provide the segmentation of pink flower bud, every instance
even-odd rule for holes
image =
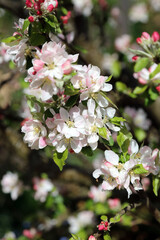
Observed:
[[[50,4],[47,8],[48,11],[51,12],[52,12],[54,8],[53,4]]]
[[[142,42],[142,41],[140,37],[136,39],[136,42],[139,44],[143,43]]]
[[[22,36],[23,35],[18,32],[14,32],[13,35],[14,36],[18,35],[22,37]]]
[[[30,230],[25,229],[24,231],[23,229],[23,235],[28,238],[31,239],[35,238],[34,237]]]
[[[138,57],[139,56],[133,56],[132,59],[132,61],[137,61]]]
[[[92,235],[87,239],[90,240],[96,240],[96,238]]]
[[[71,16],[71,11],[68,11],[67,15],[65,16],[61,16],[61,20],[63,21],[63,24],[67,24],[69,19]]]
[[[28,19],[31,23],[34,22],[34,17],[33,16],[29,16]]]
[[[34,1],[28,0],[26,0],[26,3],[25,3],[28,8],[31,8]]]
[[[159,41],[160,37],[159,33],[155,31],[154,33],[153,31],[152,38],[152,39],[154,42]]]
[[[99,231],[103,231],[105,227],[105,226],[100,224],[99,226],[98,224],[98,229]]]
[[[156,89],[160,94],[160,86],[159,84],[156,88]]]
[[[148,40],[149,38],[150,40],[150,35],[146,32],[142,32],[142,37]]]

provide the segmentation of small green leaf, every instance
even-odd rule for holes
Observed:
[[[134,169],[133,172],[136,174],[147,174],[148,172],[143,166],[142,164],[137,164]]]
[[[115,61],[112,66],[111,72],[114,77],[117,78],[120,76],[121,70],[122,69],[121,64],[119,61]]]
[[[110,235],[107,231],[107,233],[105,233],[103,237],[104,239],[105,240],[112,240]]]
[[[113,75],[110,75],[106,80],[105,82],[108,82],[112,79]]]
[[[118,213],[115,217],[111,218],[110,218],[109,222],[112,223],[116,223],[120,221],[121,219],[121,215],[119,214]]]
[[[160,187],[160,177],[154,176],[152,176],[152,179],[153,191],[156,196],[158,196],[158,191]]]
[[[15,36],[10,36],[10,37],[3,39],[2,38],[2,42],[6,43],[10,43],[17,40],[19,37],[20,39],[20,35],[18,38]],[[18,35],[17,34],[17,36],[18,36]]]
[[[126,127],[123,127],[119,132],[117,138],[117,142],[119,146],[123,152],[123,153],[127,153],[128,152],[128,148],[131,140],[132,138],[132,134],[128,131]]]
[[[139,142],[141,142],[145,139],[147,135],[145,131],[143,129],[139,128],[135,128],[134,131],[135,136]]]
[[[148,94],[149,94],[151,100],[155,101],[159,96],[159,94],[157,90],[156,91],[155,87],[151,87],[153,88],[149,88]]]
[[[154,75],[157,75],[159,72],[160,74],[160,65],[159,63],[155,70],[151,73],[150,74],[149,76],[151,80],[152,79],[156,76]]]
[[[122,92],[126,91],[127,89],[127,88],[126,84],[118,81],[117,83],[116,81],[116,87],[117,91]]]
[[[66,103],[65,106],[70,108],[71,107],[75,105],[76,104],[79,97],[79,94],[75,95],[74,95],[69,98]]]
[[[140,58],[136,63],[134,67],[134,71],[137,72],[141,71],[141,70],[147,66],[150,60],[148,59],[150,58]]]
[[[24,20],[24,23],[22,29],[24,31],[29,27],[30,23],[28,19]]]
[[[138,86],[134,89],[133,94],[143,94],[141,93],[145,92],[145,90],[149,87],[146,85],[141,87]]]
[[[65,87],[65,89],[64,94],[67,95],[71,96],[75,95],[79,93],[79,90],[74,88],[72,84],[70,83],[71,84],[67,84]]]
[[[102,215],[101,218],[102,221],[108,221],[108,217],[104,215]]]
[[[53,157],[54,162],[55,162],[61,171],[63,170],[63,166],[65,165],[65,160],[67,159],[68,155],[68,149],[67,149],[62,153],[54,152]]]
[[[115,117],[111,119],[110,118],[110,122],[116,125],[120,126],[120,122],[123,122],[127,120],[122,117]]]

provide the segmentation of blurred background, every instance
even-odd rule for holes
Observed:
[[[43,150],[31,151],[23,141],[23,135],[21,131],[21,127],[26,119],[30,118],[29,110],[25,96],[26,88],[28,84],[24,82],[25,75],[19,73],[7,52],[7,47],[1,42],[0,49],[0,178],[1,182],[0,197],[0,239],[7,240],[17,239],[22,240],[30,239],[59,240],[66,240],[71,237],[71,233],[80,235],[83,240],[88,239],[89,235],[97,231],[97,225],[100,221],[100,215],[114,216],[122,207],[127,206],[128,199],[126,191],[101,192],[101,181],[97,182],[92,178],[92,173],[100,164],[104,157],[100,150],[96,150],[93,156],[77,155],[70,153],[62,173],[52,160],[52,150],[48,147]],[[139,144],[147,144],[153,149],[160,146],[160,113],[159,109],[160,103],[159,98],[147,107],[142,98],[135,98],[128,94],[123,94],[116,83],[120,81],[126,84],[131,90],[136,86],[138,81],[133,76],[134,71],[132,59],[133,55],[128,48],[140,49],[135,40],[145,31],[151,34],[155,31],[160,32],[160,0],[63,0],[63,4],[72,14],[66,29],[69,44],[74,47],[75,52],[80,52],[82,63],[91,64],[100,67],[103,75],[113,75],[112,82],[114,90],[109,96],[119,108],[118,114],[125,117],[128,122],[128,127]],[[142,206],[138,210],[134,210],[122,217],[120,222],[112,227],[111,234],[113,240],[133,239],[140,240],[160,240],[160,229],[159,224],[147,208]],[[0,0],[0,40],[13,34],[15,25],[19,18],[26,18],[28,14],[24,7],[26,1],[16,0]],[[156,207],[160,208],[159,197],[155,197],[152,191],[151,178],[145,178],[142,185]],[[116,140],[116,135],[111,136]]]

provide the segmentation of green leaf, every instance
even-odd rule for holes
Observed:
[[[143,94],[141,93],[145,92],[145,90],[149,87],[146,85],[141,87],[138,86],[134,89],[133,94]]]
[[[115,61],[112,66],[111,72],[114,77],[117,78],[120,76],[121,70],[121,63],[119,61]]]
[[[153,191],[156,196],[158,196],[158,191],[160,187],[160,177],[156,176],[152,176],[152,179]]]
[[[99,218],[103,221],[108,221],[108,217],[104,215],[103,215]]]
[[[86,155],[90,157],[93,156],[93,152],[91,148],[92,147],[90,147],[86,146],[88,147],[84,147],[82,148],[82,152],[85,156]]]
[[[128,131],[126,127],[123,127],[119,132],[117,138],[117,142],[119,146],[123,152],[123,153],[127,153],[128,152],[128,148],[131,140],[132,138],[132,134]]]
[[[30,39],[30,44],[33,46],[39,46],[45,43],[46,41],[46,37],[43,35],[39,33],[32,33]]]
[[[147,66],[150,60],[148,59],[150,58],[140,58],[136,63],[134,67],[134,71],[137,72],[141,71],[141,70]]]
[[[79,90],[75,89],[71,83],[69,85],[68,83],[65,87],[65,89],[64,94],[67,95],[71,96],[75,95],[79,93]]]
[[[115,217],[111,218],[110,218],[109,222],[112,223],[116,223],[120,221],[121,219],[121,215],[119,214],[118,213]]]
[[[61,171],[63,170],[63,166],[65,165],[65,160],[67,159],[68,155],[68,149],[67,149],[62,153],[54,152],[53,157],[54,162],[55,162]]]
[[[77,236],[78,235],[72,234],[71,233],[72,237],[68,240],[83,240]]]
[[[134,173],[137,174],[147,174],[148,172],[143,166],[142,164],[137,164],[133,170]]]
[[[108,82],[112,79],[113,75],[110,75],[106,80],[105,82]]]
[[[17,40],[19,38],[20,38],[20,36],[18,37],[14,36],[10,36],[10,37],[3,39],[2,38],[2,42],[6,43],[10,43]],[[18,36],[18,35],[17,34],[17,36]]]
[[[141,142],[145,139],[147,135],[145,131],[143,129],[139,128],[135,128],[134,131],[135,136],[139,142]]]
[[[151,73],[150,72],[149,78],[152,79],[156,76],[154,75],[158,75],[156,74],[160,73],[160,65],[159,63],[155,70]]]
[[[76,104],[79,97],[79,94],[75,95],[74,95],[69,98],[66,103],[65,106],[70,108],[71,107],[75,105]]]
[[[99,134],[102,138],[107,139],[107,129],[104,127],[100,128],[99,129]]]
[[[155,88],[156,87],[151,87],[153,88],[149,88],[148,94],[149,94],[151,100],[155,101],[159,96],[159,94]]]
[[[122,92],[126,91],[127,89],[127,88],[126,84],[118,81],[116,83],[116,87],[117,91]]]
[[[30,23],[28,19],[24,20],[24,23],[22,29],[24,31],[29,27]]]
[[[107,233],[105,233],[103,237],[104,239],[105,240],[112,240],[110,235],[107,231]]]
[[[115,117],[111,119],[110,118],[110,122],[116,125],[120,126],[120,122],[123,122],[127,120],[122,117]]]

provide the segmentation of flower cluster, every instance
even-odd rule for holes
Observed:
[[[49,13],[55,10],[58,6],[58,1],[56,0],[26,0],[26,7],[32,12],[30,13],[34,13],[29,17],[29,21],[32,22],[35,20],[33,16],[32,15],[36,15],[41,16],[42,14],[44,15]]]
[[[156,148],[153,152],[149,147],[145,146],[139,149],[138,145],[135,140],[131,140],[131,142],[128,150],[128,154],[129,160],[124,163],[125,162],[122,162],[120,157],[114,152],[110,150],[106,150],[105,153],[105,159],[101,165],[100,169],[96,169],[93,173],[93,177],[97,179],[98,178],[102,175],[104,179],[102,186],[103,190],[112,190],[115,188],[121,189],[122,188],[126,188],[129,197],[132,192],[131,189],[131,185],[133,186],[135,190],[141,190],[142,186],[140,182],[141,178],[141,177],[145,177],[152,173],[153,175],[157,175],[159,171],[159,152]]]

